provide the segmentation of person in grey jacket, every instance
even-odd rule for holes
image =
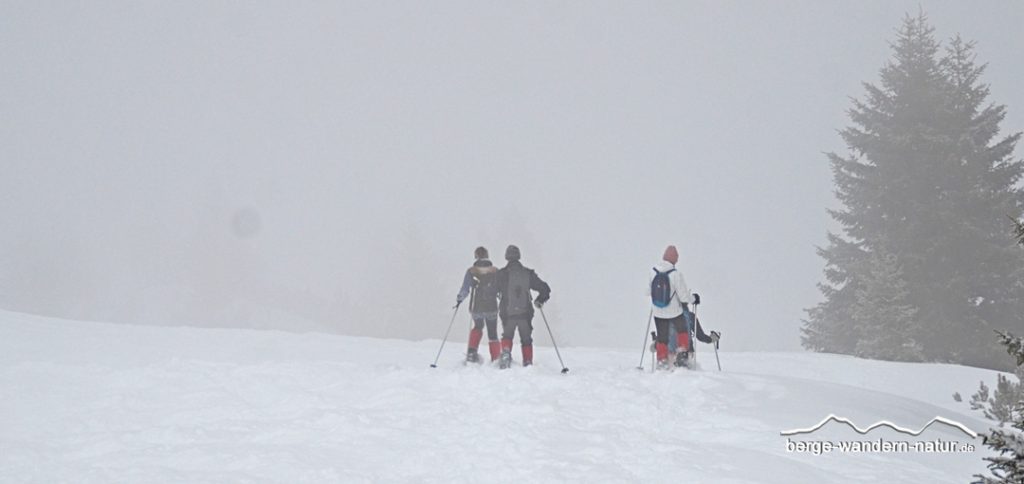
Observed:
[[[503,327],[503,334],[501,343],[502,351],[500,359],[500,368],[507,368],[511,363],[511,351],[516,330],[519,330],[523,366],[531,366],[533,359],[532,336],[532,319],[534,315],[533,306],[540,307],[549,300],[551,291],[549,285],[538,277],[534,270],[527,268],[520,262],[521,254],[518,246],[508,245],[505,255],[508,264],[497,273],[497,285],[500,298],[499,312]],[[533,300],[531,291],[537,291],[537,298]]]

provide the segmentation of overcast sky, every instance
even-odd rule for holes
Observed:
[[[814,254],[832,225],[825,208],[835,206],[826,151],[846,151],[835,131],[849,124],[844,113],[890,57],[889,43],[904,14],[924,9],[942,40],[958,33],[975,42],[995,102],[1010,106],[1003,132],[1024,130],[1023,1],[933,2],[916,0],[885,2],[0,2],[0,307],[75,318],[149,324],[263,327],[411,338],[442,337],[463,274],[477,245],[486,245],[499,265],[507,243],[521,245],[523,260],[554,288],[547,314],[561,345],[640,346],[649,306],[644,290],[650,269],[668,243],[678,245],[685,280],[704,300],[699,312],[706,328],[723,331],[723,346],[739,350],[797,350],[803,310],[817,303],[823,261]],[[456,338],[464,340],[465,313]]]

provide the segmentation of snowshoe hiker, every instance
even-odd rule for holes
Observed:
[[[691,339],[695,337],[698,341],[709,344],[714,344],[717,348],[720,337],[720,333],[711,330],[710,335],[705,333],[699,319],[685,304],[684,306],[684,316],[687,322],[688,332]],[[694,360],[695,350],[695,346],[691,344],[687,351],[681,351],[677,350],[675,366],[683,366],[692,368]],[[700,304],[700,296],[696,293],[692,293],[694,306]]]
[[[689,355],[690,347],[690,334],[686,306],[694,300],[687,287],[682,275],[675,266],[678,261],[678,252],[675,246],[669,245],[666,249],[661,260],[653,267],[648,286],[648,293],[651,299],[652,309],[657,331],[657,335],[655,344],[658,369],[670,368],[668,340],[671,326],[676,330],[677,357],[676,366],[684,364]]]
[[[498,310],[496,278],[498,270],[490,261],[487,249],[483,247],[477,247],[474,252],[475,262],[465,273],[462,286],[457,296],[457,304],[461,304],[468,296],[470,300],[469,309],[473,323],[469,336],[466,362],[480,363],[481,359],[478,353],[478,347],[483,335],[483,329],[486,324],[489,343],[489,352],[492,363],[499,358],[501,350],[497,329]]]
[[[503,331],[501,346],[500,368],[508,368],[511,364],[511,353],[515,331],[519,330],[523,366],[530,366],[533,361],[532,332],[532,319],[534,315],[534,306],[540,308],[550,297],[550,286],[539,278],[534,270],[527,268],[520,263],[521,253],[517,246],[509,245],[505,252],[506,266],[498,271],[497,278],[498,291],[500,295],[499,313],[502,321]],[[539,292],[536,299],[532,298],[531,290]]]

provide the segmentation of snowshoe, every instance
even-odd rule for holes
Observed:
[[[466,356],[465,364],[475,363],[479,364],[483,362],[482,361],[478,352],[474,351],[469,351]]]
[[[499,359],[499,369],[506,369],[510,367],[512,363],[511,351],[507,349],[503,350]]]
[[[655,368],[660,371],[670,371],[673,369],[668,360],[666,359],[664,360],[659,360],[657,363]]]
[[[677,367],[681,367],[689,369],[695,369],[696,359],[694,351],[678,352],[676,358],[674,365]]]
[[[689,352],[685,351],[680,351],[676,353],[674,365],[676,367],[689,367]]]

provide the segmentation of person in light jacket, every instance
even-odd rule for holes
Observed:
[[[699,300],[699,295],[690,293],[683,276],[676,266],[680,257],[675,246],[669,245],[664,252],[662,260],[655,264],[649,277],[648,292],[652,302],[652,312],[656,327],[655,351],[659,368],[669,368],[669,344],[670,328],[676,331],[676,366],[688,366],[688,361],[692,351],[692,343],[690,339],[691,328],[694,328],[693,317],[687,306]],[[713,343],[719,335],[713,331],[710,337],[700,327],[696,335],[702,342]]]

